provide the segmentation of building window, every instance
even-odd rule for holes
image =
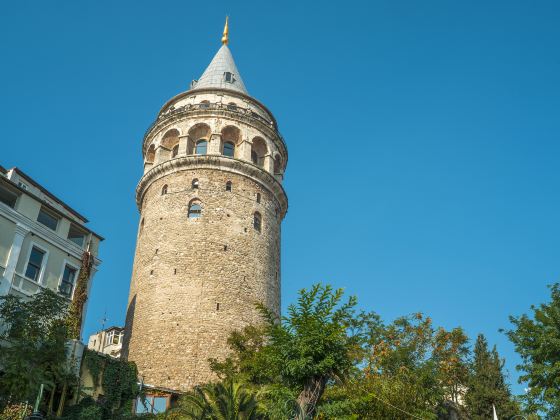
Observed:
[[[226,184],[226,191],[230,191],[231,193],[232,189],[232,183],[231,181],[227,181]]]
[[[192,189],[198,189],[199,187],[199,183],[198,178],[197,180],[196,178],[192,180]]]
[[[258,161],[259,161],[258,155],[256,151],[252,150],[251,153],[251,160],[253,164],[258,165]]]
[[[135,410],[136,414],[142,414],[151,413],[155,414],[164,413],[167,409],[168,397],[158,396],[146,395],[145,399],[138,397],[136,403],[136,408]]]
[[[233,73],[229,72],[225,72],[224,74],[224,78],[226,82],[231,83],[235,82],[234,81]]]
[[[223,155],[226,156],[230,157],[234,157],[235,147],[235,145],[234,144],[230,142],[225,142],[223,148]]]
[[[54,215],[43,208],[41,208],[38,216],[37,221],[50,229],[54,231],[56,231],[58,225],[59,219],[59,218]]]
[[[200,103],[200,108],[203,109],[209,109],[210,107],[210,102],[206,100]]]
[[[74,287],[77,271],[75,268],[68,266],[70,265],[65,265],[64,271],[63,273],[61,282],[59,286],[59,292],[65,296],[71,298]]]
[[[34,246],[33,247],[30,254],[25,273],[25,277],[29,278],[36,282],[38,282],[45,254],[45,252],[41,250]]]
[[[68,240],[69,240],[77,245],[81,247],[83,247],[85,239],[85,234],[83,231],[73,224],[72,223],[68,234]]]
[[[195,154],[198,155],[206,155],[207,153],[207,146],[208,142],[205,140],[198,140],[196,144]]]
[[[196,201],[193,201],[189,206],[188,214],[188,218],[199,218],[201,217],[202,209],[200,202]]]
[[[105,340],[105,346],[112,344],[113,339],[114,335],[114,331],[108,331]]]
[[[257,193],[256,199],[257,203],[260,203],[261,201],[261,194],[259,193]]]
[[[168,186],[166,183],[162,188],[161,195],[166,195],[168,191]]]
[[[259,212],[255,212],[254,215],[253,225],[255,230],[256,230],[259,232],[261,232],[262,226],[262,218],[260,213]]]
[[[236,104],[232,102],[233,103],[228,103],[227,108],[227,109],[231,111],[235,111],[237,110],[237,106]]]
[[[176,157],[178,154],[179,149],[179,145],[175,145],[172,150],[172,158]]]
[[[7,205],[12,208],[14,208],[17,200],[18,196],[17,194],[9,190],[2,187],[0,187],[0,202],[1,202]]]

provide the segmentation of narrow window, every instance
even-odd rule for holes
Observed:
[[[202,210],[201,206],[199,202],[192,202],[189,207],[188,214],[188,218],[200,218],[201,216]]]
[[[35,247],[33,247],[30,254],[26,269],[25,276],[26,277],[35,281],[38,282],[41,270],[45,252]]]
[[[220,309],[220,303],[216,303],[216,310],[219,311]]]
[[[203,109],[208,109],[210,108],[210,104],[209,101],[205,101],[207,100],[200,102],[200,108]]]
[[[196,178],[192,180],[192,189],[198,189],[199,187],[199,183],[198,178],[197,180]]]
[[[202,139],[198,141],[197,140],[195,154],[200,155],[206,155],[207,153],[207,141]]]
[[[9,206],[9,207],[14,208],[18,197],[18,195],[11,191],[2,187],[0,187],[0,202],[1,202]]]
[[[81,247],[83,247],[85,239],[85,233],[75,225],[71,224],[68,235],[68,240],[69,240],[77,245]]]
[[[59,218],[54,215],[43,208],[41,208],[38,216],[37,221],[50,229],[54,231],[56,231],[58,225],[59,219]]]
[[[251,153],[251,160],[253,164],[258,165],[258,161],[259,161],[258,155],[256,151],[252,150]]]
[[[261,194],[259,193],[257,193],[256,199],[257,203],[260,203],[261,201]]]
[[[226,191],[230,191],[231,193],[232,189],[232,183],[231,181],[227,181],[226,184]]]
[[[237,109],[237,105],[234,103],[228,103],[227,108],[228,110],[232,111],[236,111]]]
[[[71,298],[74,287],[77,271],[75,268],[65,265],[61,282],[59,288],[59,292],[65,296]]]
[[[255,230],[256,230],[259,232],[261,232],[262,224],[262,218],[260,213],[259,212],[255,212],[254,215],[253,225]]]
[[[175,145],[172,150],[172,158],[176,157],[178,154],[179,149],[179,145]]]
[[[229,72],[225,72],[224,75],[225,81],[229,83],[233,83],[234,81],[233,73]]]
[[[230,157],[234,157],[235,147],[235,145],[234,144],[230,142],[226,142],[223,147],[223,155],[226,156]]]
[[[166,195],[168,191],[168,186],[166,183],[162,188],[161,195]]]

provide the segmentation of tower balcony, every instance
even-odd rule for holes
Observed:
[[[157,119],[149,126],[144,135],[143,142],[143,150],[146,150],[153,134],[158,132],[162,128],[176,121],[191,117],[217,117],[221,116],[231,118],[254,126],[273,139],[277,139],[284,151],[283,155],[287,157],[287,146],[274,121],[265,118],[250,109],[219,102],[203,102],[205,103],[187,104],[183,106],[177,107],[172,106],[164,112],[160,113]]]

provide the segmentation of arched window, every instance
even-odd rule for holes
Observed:
[[[210,102],[206,100],[205,100],[200,103],[200,108],[203,109],[209,109],[210,107]]]
[[[226,191],[230,191],[231,193],[232,189],[232,183],[231,181],[227,181],[226,184]]]
[[[266,144],[263,138],[257,137],[252,140],[251,155],[251,159],[254,164],[261,167],[264,167],[264,163],[265,157],[268,152]]]
[[[256,230],[259,232],[261,232],[262,224],[262,218],[260,213],[259,212],[255,212],[254,215],[253,225],[255,230]]]
[[[257,193],[256,198],[257,203],[260,203],[261,201],[261,194],[259,193]]]
[[[236,104],[232,102],[233,103],[228,103],[227,108],[228,110],[235,111],[237,110],[237,106]]]
[[[168,191],[168,186],[166,183],[162,188],[161,195],[166,195]]]
[[[175,145],[172,150],[172,155],[171,153],[172,158],[176,157],[178,154],[179,149],[179,145]]]
[[[225,142],[223,148],[223,155],[226,156],[230,157],[234,157],[235,150],[235,146],[234,144],[230,142]]]
[[[200,218],[202,213],[202,209],[201,204],[198,200],[195,200],[190,203],[188,211],[188,218]]]
[[[149,148],[146,154],[145,163],[153,163],[155,158],[155,147],[152,143]]]
[[[196,178],[192,180],[192,189],[198,189],[199,187],[199,183],[198,178],[197,180]]]
[[[274,160],[274,174],[281,174],[282,166],[281,158],[280,155],[276,155],[275,159]]]
[[[196,145],[196,149],[195,154],[198,155],[206,155],[207,151],[207,146],[208,142],[206,140],[200,139],[202,140],[197,141]]]

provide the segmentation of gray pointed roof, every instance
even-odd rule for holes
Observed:
[[[225,43],[218,51],[198,81],[194,82],[190,89],[215,88],[228,89],[237,91],[248,95],[247,91],[237,68],[230,50]],[[233,74],[233,81],[231,82],[226,81],[225,75],[226,71]]]

